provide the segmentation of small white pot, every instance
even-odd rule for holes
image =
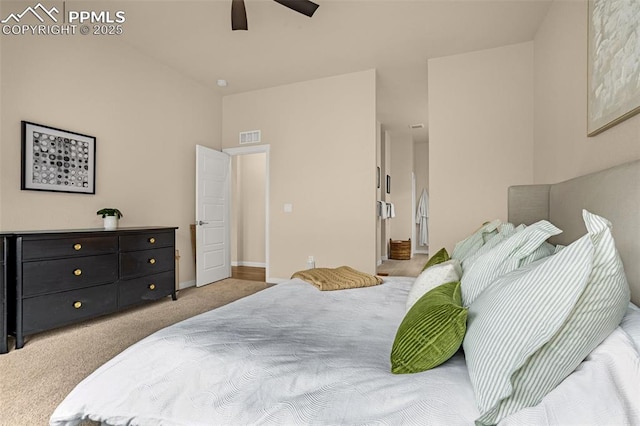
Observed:
[[[118,225],[118,217],[116,216],[105,216],[104,219],[104,229],[111,230],[116,229]]]

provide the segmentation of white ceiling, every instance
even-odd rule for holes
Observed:
[[[271,0],[246,0],[249,31],[232,31],[230,25],[231,0],[201,0],[145,1],[108,1],[109,9],[117,7],[126,12],[125,32],[121,39],[146,54],[225,95],[329,76],[376,68],[378,78],[378,119],[391,132],[411,132],[417,142],[427,142],[427,59],[522,42],[532,40],[550,5],[552,0],[415,0],[315,0],[320,6],[312,19],[297,13]],[[218,88],[215,84],[218,79],[228,79],[228,88]],[[418,131],[409,129],[409,124],[424,123],[426,128]]]

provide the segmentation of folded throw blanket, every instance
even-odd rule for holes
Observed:
[[[316,268],[307,270],[299,271],[293,274],[291,278],[298,278],[303,280],[312,284],[322,291],[346,289],[372,286],[380,284],[384,281],[381,278],[361,272],[347,266],[342,266],[334,269],[328,268]]]

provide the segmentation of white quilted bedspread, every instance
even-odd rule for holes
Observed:
[[[396,425],[400,424],[441,425],[472,425],[478,413],[463,357],[460,353],[440,367],[419,374],[395,375],[390,373],[389,356],[396,330],[404,315],[407,294],[414,279],[395,278],[375,287],[323,292],[299,280],[292,280],[164,329],[135,344],[97,370],[74,389],[52,415],[50,425],[75,425],[82,419],[90,419],[112,425],[286,425],[301,424],[324,425]],[[615,413],[617,421],[625,417],[640,422],[638,415],[640,400],[626,404],[617,392],[604,399],[595,389],[609,380],[612,386],[626,386],[622,393],[638,392],[638,381],[635,388],[627,387],[633,377],[631,370],[612,374],[611,368],[640,369],[637,352],[632,342],[624,363],[613,363],[603,379],[585,367],[573,389],[571,382],[574,374],[555,390],[561,394],[536,411],[537,407],[514,415],[512,424],[543,424],[565,418],[562,414],[588,407],[596,425],[594,413],[604,410]],[[572,391],[581,388],[580,405],[572,405]]]

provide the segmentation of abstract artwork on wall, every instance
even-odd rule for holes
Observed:
[[[91,194],[95,194],[95,137],[84,135],[25,121],[22,121],[22,170],[21,189]]]
[[[640,112],[640,31],[638,25],[640,21],[640,0],[589,0],[588,47],[588,136],[593,136]]]

